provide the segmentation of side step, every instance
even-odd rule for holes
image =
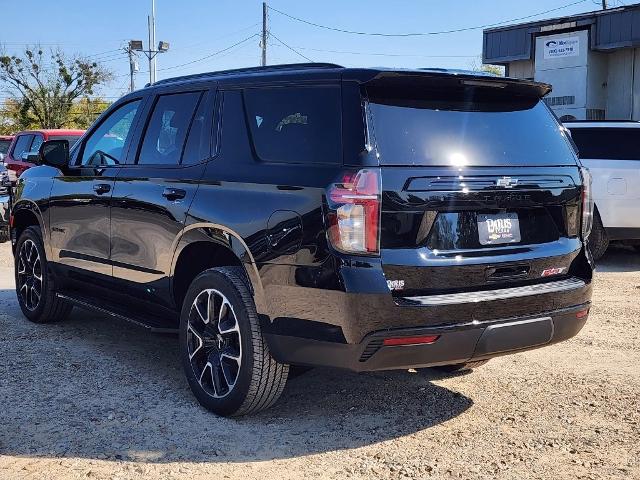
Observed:
[[[108,306],[98,306],[93,299],[66,294],[56,293],[57,297],[73,303],[77,307],[92,311],[125,321],[146,329],[151,332],[156,333],[166,333],[177,334],[179,329],[171,326],[171,322],[167,319],[156,317],[138,317],[134,318],[119,309],[114,305],[108,304]]]

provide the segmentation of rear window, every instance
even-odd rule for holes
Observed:
[[[576,165],[575,155],[558,123],[543,102],[537,99],[519,98],[503,98],[494,94],[480,98],[471,88],[451,93],[420,93],[421,98],[382,98],[378,95],[369,96],[368,117],[369,136],[377,148],[381,165],[470,166]]]
[[[635,160],[640,160],[640,129],[636,128],[570,128],[572,136],[578,148],[580,157],[587,159]]]
[[[260,159],[267,162],[333,164],[342,162],[340,88],[324,87],[260,88],[245,90],[244,95],[247,115],[255,150]]]
[[[67,140],[69,143],[69,148],[76,144],[81,137],[82,136],[75,136],[55,135],[51,135],[53,136],[49,136],[49,140]]]

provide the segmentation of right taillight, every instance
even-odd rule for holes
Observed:
[[[381,190],[381,183],[379,171],[372,169],[363,169],[356,172],[347,174],[340,182],[332,184],[328,189],[327,196],[328,210],[328,238],[333,247],[339,251],[347,253],[371,255],[377,255],[379,251],[379,237]]]
[[[583,167],[580,170],[582,181],[582,226],[581,230],[583,239],[587,239],[591,233],[593,222],[594,204],[592,194],[592,178],[588,169]]]

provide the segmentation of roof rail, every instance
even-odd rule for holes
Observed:
[[[248,67],[242,68],[218,71],[206,72],[184,76],[174,77],[157,81],[152,85],[158,85],[188,80],[243,73],[254,73],[271,72],[292,70],[315,69],[329,69],[344,68],[343,66],[331,63],[295,63],[291,64],[284,64],[265,66]]]

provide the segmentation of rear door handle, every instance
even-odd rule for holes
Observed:
[[[165,188],[163,191],[162,196],[172,201],[180,199],[184,199],[186,195],[186,191],[182,189],[172,188]]]
[[[111,184],[99,183],[93,185],[93,190],[97,193],[95,194],[101,195],[110,192],[111,188]]]

